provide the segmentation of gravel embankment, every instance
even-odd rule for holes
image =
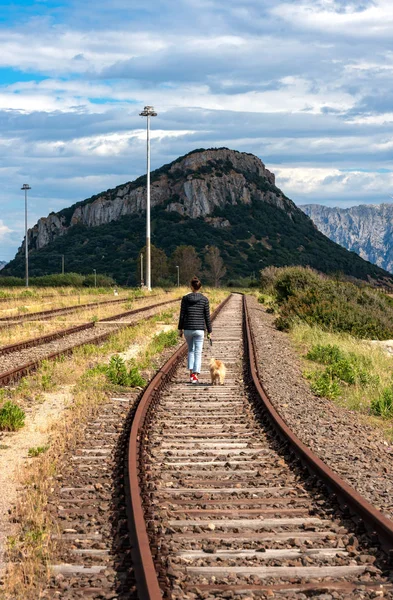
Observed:
[[[393,450],[384,440],[381,432],[362,423],[360,416],[353,412],[335,405],[332,401],[314,396],[310,390],[308,382],[303,378],[301,364],[287,334],[277,331],[273,325],[274,317],[266,313],[253,296],[247,299],[253,329],[256,337],[260,374],[264,387],[276,409],[298,437],[336,472],[389,518],[393,519]]]
[[[44,345],[31,348],[27,348],[4,356],[0,356],[0,373],[4,373],[10,370],[18,367],[35,360],[42,360],[54,352],[65,351],[79,344],[88,343],[105,333],[110,332],[116,333],[116,326],[113,325],[114,322],[124,325],[126,323],[131,325],[139,321],[145,320],[166,309],[166,305],[162,305],[142,313],[120,318],[114,315],[110,323],[100,323],[94,328],[68,335],[60,339],[52,341]],[[172,301],[168,300],[168,303]]]

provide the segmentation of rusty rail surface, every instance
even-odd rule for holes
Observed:
[[[2,329],[11,327],[21,322],[32,320],[41,320],[50,317],[54,317],[67,314],[81,310],[90,308],[96,308],[104,305],[124,303],[132,300],[125,298],[112,300],[107,300],[100,302],[93,302],[55,309],[50,309],[48,310],[4,317],[0,317],[0,328]],[[157,294],[152,295],[140,298],[140,299],[149,298],[153,298],[157,296]],[[138,298],[134,300],[140,300]]]
[[[141,397],[133,419],[129,440],[128,459],[128,470],[127,475],[129,487],[129,521],[133,564],[140,598],[144,600],[162,600],[162,595],[151,551],[148,533],[149,525],[145,520],[143,505],[143,499],[147,491],[143,478],[144,471],[143,458],[146,439],[145,432],[153,418],[154,407],[159,400],[160,393],[170,380],[178,365],[183,360],[188,348],[184,342],[153,378]],[[213,321],[231,297],[231,293],[216,309],[211,316]]]
[[[31,347],[36,347],[77,332],[93,328],[95,324],[92,322],[88,322],[74,327],[62,329],[58,331],[39,337],[26,340],[9,345],[0,347],[0,356],[8,354]],[[98,320],[97,323],[103,323],[125,317],[135,313],[144,312],[142,311],[160,306],[160,304],[166,304],[170,301],[164,301],[164,302],[128,311],[109,317]]]
[[[186,344],[183,344],[157,373],[143,393],[136,408],[131,427],[128,450],[128,463],[125,468],[128,482],[129,525],[133,563],[139,596],[145,600],[161,600],[165,586],[160,587],[160,578],[157,572],[152,553],[155,549],[153,535],[149,539],[149,531],[154,532],[153,514],[146,519],[144,512],[145,499],[150,493],[144,477],[146,471],[143,460],[147,446],[147,433],[154,418],[155,407],[159,401],[161,391],[167,386],[179,364],[186,354]],[[249,371],[260,407],[268,417],[278,434],[307,468],[311,472],[319,477],[342,503],[363,521],[366,527],[377,534],[384,549],[391,552],[393,547],[393,524],[350,486],[336,474],[320,459],[293,433],[274,408],[262,385],[258,371],[254,335],[252,331],[245,296],[243,296],[243,317],[245,357],[249,364]],[[214,312],[214,318],[231,297],[230,294]]]
[[[368,530],[376,533],[383,549],[391,553],[393,549],[393,523],[374,507],[351,486],[340,477],[294,434],[276,410],[263,387],[259,373],[254,332],[251,327],[246,297],[244,294],[243,302],[245,338],[246,350],[252,381],[264,410],[280,437],[287,442],[292,450],[306,468],[313,474],[318,476],[337,497],[340,503],[361,519]]]
[[[70,355],[76,349],[88,343],[83,341],[69,348],[54,352],[44,357],[29,362],[0,374],[0,385],[7,385],[17,380],[33,371],[40,365],[43,360],[53,360],[63,355]],[[0,354],[7,354],[30,347],[35,347],[70,335],[77,332],[94,328],[96,323],[86,323],[82,325],[62,330],[39,338],[35,338],[11,345],[0,348]],[[155,308],[174,303],[179,302],[179,299],[165,301],[118,314],[112,317],[99,320],[98,323],[104,323],[108,321],[119,319],[134,314],[139,314]],[[102,334],[89,341],[88,344],[93,344],[97,345],[109,338],[113,334],[113,330]],[[135,326],[135,324],[119,323],[118,329]]]

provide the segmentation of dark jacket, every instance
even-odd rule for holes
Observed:
[[[208,333],[212,333],[212,325],[211,327],[209,300],[200,293],[189,293],[182,298],[179,322],[178,327],[179,330],[203,330],[207,329]]]

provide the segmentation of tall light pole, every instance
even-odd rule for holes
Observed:
[[[140,261],[141,277],[141,288],[145,287],[144,286],[144,282],[143,265],[143,255],[141,252],[141,258],[140,256],[141,263]]]
[[[179,278],[179,266],[176,266],[177,272],[177,285],[179,288],[180,283]]]
[[[146,284],[148,291],[151,291],[151,254],[150,239],[151,235],[150,230],[150,117],[155,117],[157,114],[152,106],[145,106],[143,111],[139,115],[143,117],[147,117],[147,193],[146,216]]]
[[[93,269],[94,275],[94,285],[96,289],[97,286],[97,276],[96,269]]]
[[[25,183],[22,187],[21,190],[25,192],[25,269],[26,287],[29,287],[29,275],[28,254],[28,240],[27,217],[27,191],[31,189],[29,185]]]

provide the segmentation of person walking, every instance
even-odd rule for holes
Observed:
[[[202,352],[204,340],[204,333],[206,328],[208,338],[210,339],[212,332],[209,301],[200,291],[202,285],[199,279],[195,275],[190,282],[192,292],[182,297],[178,328],[180,337],[184,334],[188,347],[188,368],[190,372],[190,383],[197,384],[199,375],[201,370]]]

